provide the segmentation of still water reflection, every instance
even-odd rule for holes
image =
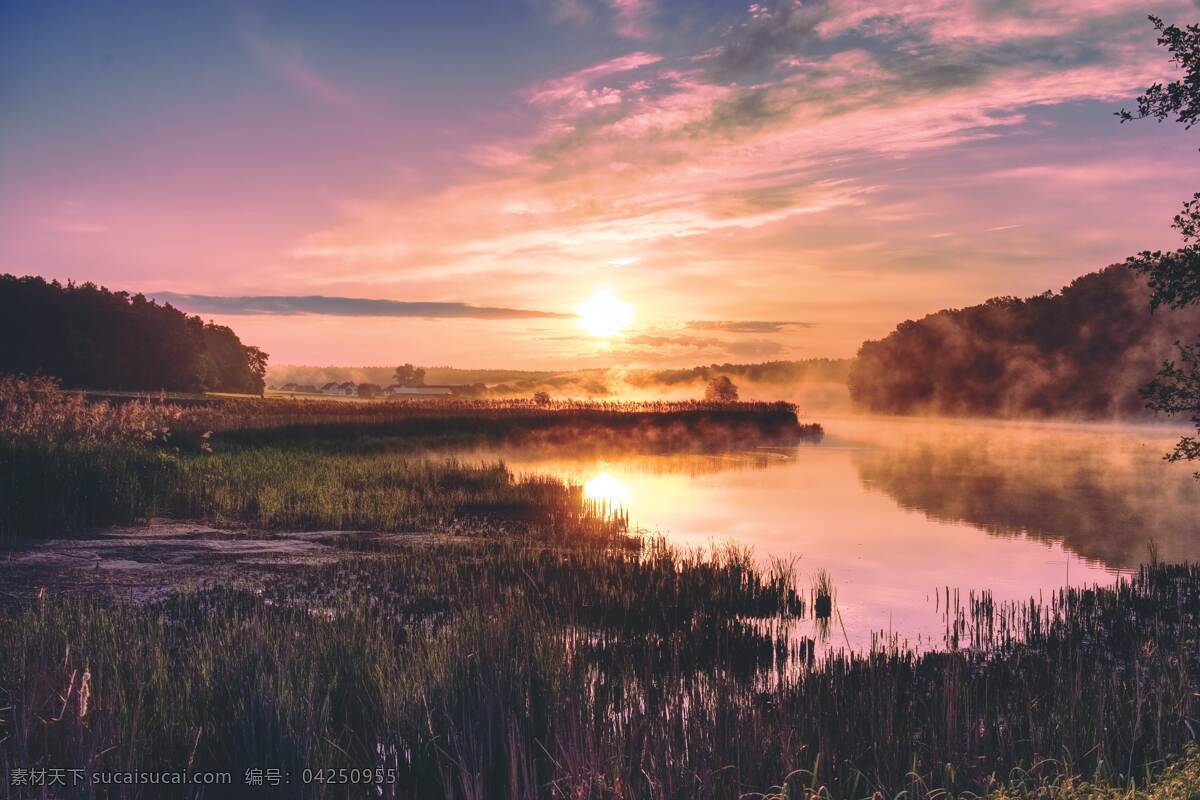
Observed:
[[[1023,599],[1070,584],[1105,583],[1147,558],[1151,541],[1163,560],[1200,559],[1200,486],[1189,467],[1165,464],[1160,458],[1177,434],[1169,430],[1133,427],[928,421],[848,417],[824,421],[827,434],[822,443],[791,448],[705,454],[566,456],[560,453],[504,453],[505,461],[518,473],[549,473],[584,486],[584,497],[629,514],[631,524],[686,546],[707,546],[732,540],[752,547],[758,556],[798,556],[803,582],[820,567],[829,571],[836,586],[841,625],[835,620],[832,644],[866,645],[874,632],[892,632],[911,642],[941,642],[942,621],[934,602],[939,588],[989,589],[997,599]]]

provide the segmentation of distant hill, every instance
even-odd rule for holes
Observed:
[[[260,392],[268,356],[256,347],[244,345],[230,328],[209,323],[141,296],[112,291],[91,283],[64,285],[37,277],[18,277],[0,274],[0,373],[41,374],[56,377],[68,388],[147,390]]]
[[[1145,279],[1121,264],[1078,278],[1057,294],[1050,292],[1029,298],[999,297],[970,308],[943,310],[916,321],[904,321],[886,338],[863,343],[850,373],[850,396],[859,407],[882,413],[1002,416],[1074,416],[1088,418],[1136,417],[1146,415],[1138,390],[1174,352],[1175,340],[1193,341],[1200,332],[1200,309],[1149,311],[1149,291]]]

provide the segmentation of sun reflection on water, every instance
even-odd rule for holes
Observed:
[[[583,491],[585,499],[605,507],[610,511],[627,510],[630,499],[630,491],[627,484],[606,471],[602,471],[585,483]]]

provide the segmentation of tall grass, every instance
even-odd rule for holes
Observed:
[[[158,516],[202,520],[217,524],[246,525],[257,529],[411,531],[436,529],[501,533],[535,533],[541,536],[616,535],[625,527],[625,520],[605,517],[582,502],[581,490],[550,478],[513,476],[501,463],[470,463],[449,459],[379,453],[331,453],[318,448],[236,448],[221,452],[194,454],[128,447],[10,445],[0,441],[0,492],[6,499],[0,506],[0,542],[62,535],[95,526],[139,521]]]
[[[0,374],[0,441],[16,444],[60,445],[69,444],[80,446],[103,445],[135,445],[166,441],[171,432],[188,425],[189,413],[183,406],[139,400],[120,404],[106,402],[89,402],[82,395],[61,391],[56,381],[45,377],[24,378]]]
[[[11,634],[0,640],[0,762],[6,768],[44,764],[84,765],[88,770],[179,767],[241,770],[271,764],[300,777],[304,768],[393,768],[396,782],[366,788],[394,797],[600,797],[727,798],[755,792],[822,792],[822,798],[964,797],[1008,787],[1013,794],[1086,781],[1113,786],[1145,785],[1192,742],[1199,676],[1200,568],[1154,566],[1111,589],[1067,590],[1047,602],[997,606],[981,596],[949,615],[947,638],[974,646],[927,654],[890,646],[816,659],[789,620],[804,612],[791,571],[762,572],[735,550],[697,558],[662,548],[641,553],[531,548],[483,542],[477,549],[400,547],[358,553],[256,594],[220,589],[149,607],[51,598],[0,612],[0,624]],[[296,783],[288,796],[345,796],[346,787]],[[91,695],[85,714],[73,685],[87,672]]]

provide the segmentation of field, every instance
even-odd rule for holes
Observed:
[[[0,597],[0,797],[41,796],[38,789],[12,783],[16,770],[76,768],[91,772],[216,771],[232,775],[221,796],[552,798],[902,797],[1107,798],[1194,797],[1200,761],[1192,748],[1200,685],[1200,567],[1152,563],[1110,588],[1072,589],[1026,603],[995,603],[987,593],[940,596],[946,639],[933,650],[882,637],[865,652],[837,649],[838,604],[848,598],[820,565],[802,575],[795,561],[764,561],[733,545],[688,552],[629,531],[626,519],[585,503],[577,486],[511,472],[503,463],[462,460],[445,448],[470,443],[652,451],[726,446],[731,441],[791,441],[820,434],[783,405],[380,404],[378,415],[346,415],[346,405],[244,400],[188,405],[137,401],[98,405],[43,386],[7,384],[0,447],[4,535],[16,553],[51,536],[159,517],[199,520],[267,541],[285,531],[313,531],[335,557],[316,562],[279,562],[256,582],[221,580],[137,602],[118,591],[51,583],[19,587],[13,570]],[[99,787],[99,796],[194,797],[198,787]],[[253,770],[269,770],[279,786],[247,786]]]

